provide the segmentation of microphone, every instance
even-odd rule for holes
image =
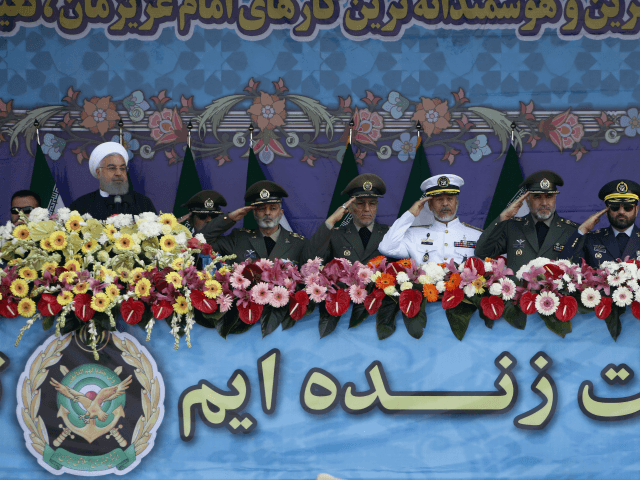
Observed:
[[[122,203],[122,197],[120,195],[116,195],[115,197],[114,195],[114,203]]]

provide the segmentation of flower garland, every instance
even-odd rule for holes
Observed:
[[[528,316],[537,312],[550,330],[563,337],[571,331],[571,320],[579,313],[593,312],[604,321],[614,340],[621,332],[620,316],[629,306],[633,315],[640,320],[640,261],[605,262],[597,268],[541,258],[529,262],[514,274],[503,258],[481,260],[473,257],[460,265],[428,263],[420,265],[409,259],[394,261],[379,256],[366,265],[337,258],[323,266],[319,257],[299,267],[289,260],[249,260],[231,265],[222,263],[234,257],[216,257],[200,235],[195,237],[170,214],[117,215],[103,223],[63,208],[50,219],[44,209],[35,209],[22,225],[0,227],[0,236],[5,242],[0,251],[0,257],[9,264],[0,272],[0,316],[14,318],[20,315],[28,319],[15,344],[37,319],[42,318],[45,329],[54,325],[58,336],[87,325],[93,352],[100,332],[116,329],[116,318],[145,329],[148,341],[158,320],[166,320],[177,350],[182,336],[191,348],[191,332],[195,325],[216,329],[221,336],[243,333],[259,321],[264,337],[282,326],[284,331],[318,308],[320,337],[330,334],[351,306],[350,328],[375,315],[378,338],[385,339],[396,331],[396,319],[400,313],[409,334],[420,339],[426,325],[426,303],[440,301],[455,337],[463,339],[473,313],[477,311],[489,329],[501,317],[514,327],[524,330]],[[214,256],[214,260],[204,271],[195,268],[199,255]]]

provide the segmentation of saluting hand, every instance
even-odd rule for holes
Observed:
[[[234,221],[238,221],[247,215],[250,211],[255,210],[255,206],[246,206],[235,210],[229,214],[229,218]]]
[[[609,209],[608,207],[592,215],[584,222],[580,225],[579,230],[584,234],[590,232],[600,220],[600,219]]]
[[[525,194],[520,197],[510,205],[501,213],[499,217],[499,221],[504,221],[509,219],[515,216],[524,203],[525,199],[529,196],[528,190]]]
[[[331,228],[348,212],[348,208],[355,199],[355,197],[351,197],[349,200],[342,205],[329,217],[327,219],[325,223],[331,226]]]
[[[415,202],[409,210],[415,217],[417,217],[424,207],[426,202],[429,200],[429,197],[425,197]]]
[[[193,212],[190,212],[186,214],[178,219],[178,223],[183,224],[191,217],[192,213]]]

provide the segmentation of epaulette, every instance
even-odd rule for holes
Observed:
[[[575,228],[579,227],[579,224],[568,219],[562,218],[560,218],[560,221],[572,226],[577,227]]]
[[[482,229],[466,223],[462,222],[461,222],[463,225],[470,228],[478,231],[483,232],[483,230]]]
[[[305,238],[305,237],[299,234],[292,232],[291,231],[291,235],[302,240],[306,239]]]
[[[524,220],[526,218],[524,217],[513,217],[512,219],[516,221],[519,221],[520,222]]]
[[[254,230],[244,228],[240,228],[239,231],[248,233],[253,234],[257,232]]]

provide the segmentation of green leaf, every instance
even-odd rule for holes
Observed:
[[[240,334],[244,333],[253,327],[254,324],[247,324],[240,320],[239,316],[238,316],[232,326],[228,333],[231,334]]]
[[[46,316],[48,317],[44,317],[42,323],[43,330],[48,330],[53,326],[54,322],[54,317],[52,316]]]
[[[23,134],[28,152],[33,156],[32,147],[32,141],[35,136],[36,130],[34,124],[35,120],[38,120],[41,128],[43,128],[48,119],[64,110],[64,106],[54,105],[38,108],[30,111],[16,124],[7,130],[10,135],[10,148],[12,155],[15,155],[19,146],[19,135]]]
[[[281,324],[284,317],[288,312],[288,307],[274,308],[270,306],[265,306],[264,310],[267,310],[263,314],[261,321],[261,327],[263,339],[265,337],[277,329],[277,327]]]
[[[612,309],[610,314],[605,320],[607,327],[612,338],[616,341],[621,332],[621,327],[620,316],[626,311],[626,307],[619,307],[612,303]]]
[[[452,332],[458,340],[462,340],[466,332],[472,315],[478,309],[474,306],[463,302],[454,308],[446,310],[446,315],[450,325]]]
[[[376,314],[376,329],[379,340],[383,340],[393,334],[396,329],[396,316],[400,309],[398,304],[390,296],[385,296],[382,302],[381,306]]]
[[[320,319],[319,320],[319,328],[320,338],[323,338],[328,335],[334,331],[339,321],[340,317],[335,317],[328,313],[323,302],[319,306]]]
[[[78,319],[74,313],[73,315],[67,315],[65,320],[65,324],[63,328],[61,328],[61,334],[66,334],[73,331],[79,330],[85,323]]]
[[[564,338],[566,334],[571,333],[572,329],[571,321],[566,322],[562,322],[558,320],[553,316],[543,316],[541,315],[548,329],[560,336]]]
[[[333,123],[338,121],[338,118],[331,115],[326,108],[319,102],[309,97],[293,94],[288,94],[286,99],[291,101],[299,107],[309,118],[314,128],[314,136],[312,140],[314,140],[319,136],[321,124],[324,120],[325,124],[326,138],[331,141],[333,134]]]
[[[214,318],[210,317],[202,312],[194,308],[194,320],[197,324],[202,326],[206,328],[215,328],[215,322]]]
[[[197,117],[195,117],[193,121],[198,123],[198,130],[201,140],[206,134],[206,126],[207,122],[211,122],[212,132],[218,141],[219,139],[217,129],[222,120],[232,107],[241,101],[249,98],[245,95],[241,94],[236,94],[223,97],[216,100],[206,107],[202,114]]]
[[[492,128],[501,143],[502,147],[501,156],[505,153],[511,141],[511,136],[513,135],[514,148],[522,150],[522,136],[518,130],[512,130],[511,125],[512,121],[503,113],[495,109],[484,107],[469,107],[469,111],[470,111],[478,115],[485,120],[490,128]]]
[[[293,327],[297,322],[291,317],[287,309],[286,315],[285,315],[283,320],[282,321],[282,330],[286,330]]]
[[[514,305],[512,301],[506,301],[503,316],[508,323],[514,327],[521,330],[525,329],[527,320],[527,316],[521,309],[518,305]]]
[[[495,321],[487,317],[483,314],[481,310],[479,310],[480,316],[484,321],[486,327],[490,329],[492,329],[494,325]]]
[[[411,318],[407,317],[404,313],[402,314],[406,329],[409,334],[414,338],[418,339],[422,337],[424,329],[427,323],[426,306],[427,300],[423,299],[420,309],[418,313],[415,317]]]
[[[353,304],[351,317],[350,318],[349,328],[355,327],[359,325],[366,319],[369,317],[369,314],[364,305],[365,304]]]

